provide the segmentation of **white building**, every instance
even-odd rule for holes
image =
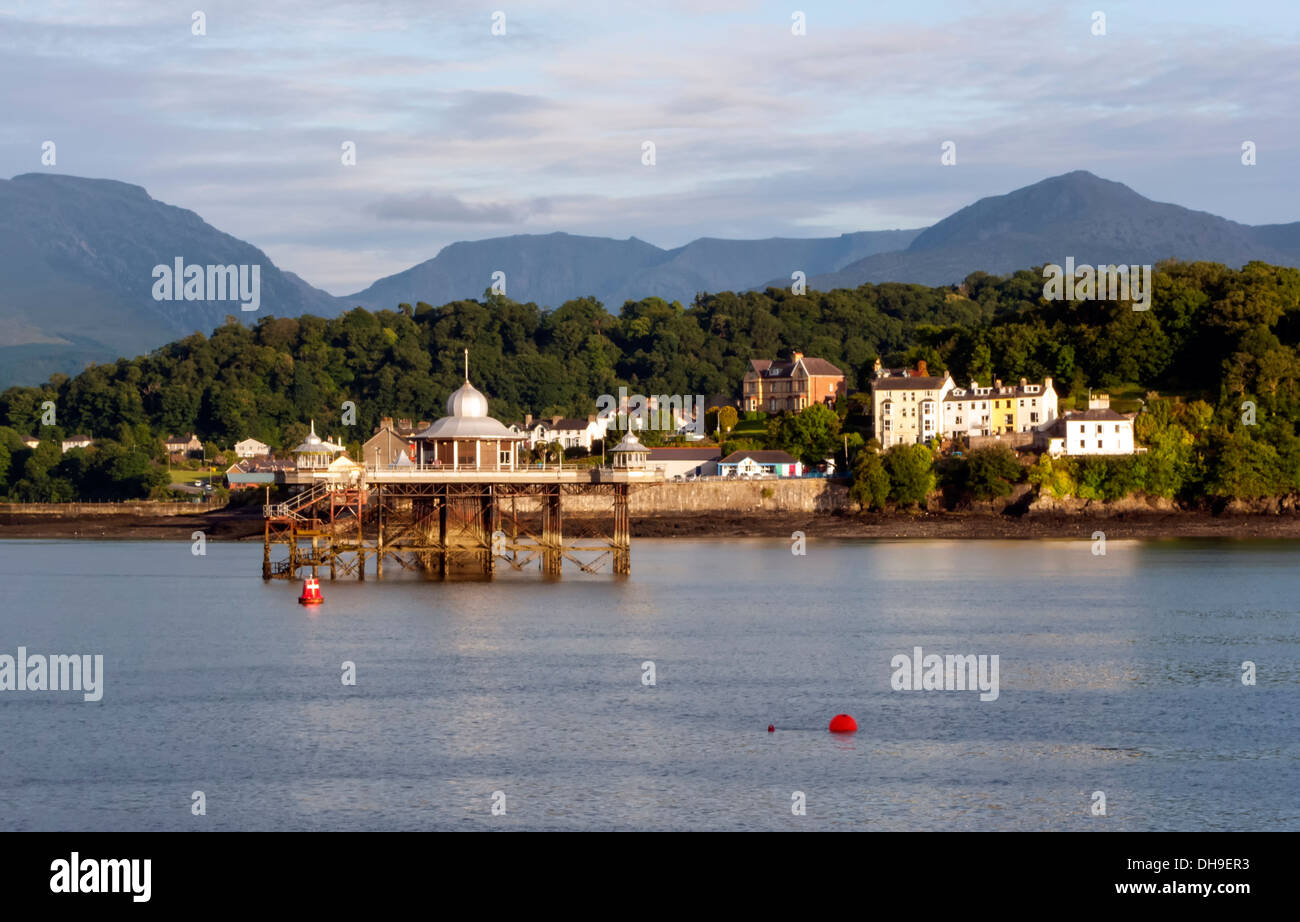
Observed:
[[[62,440],[61,447],[61,452],[64,453],[74,448],[85,448],[89,447],[93,444],[93,440],[88,436],[79,434],[70,436]]]
[[[582,448],[590,452],[594,441],[606,438],[609,420],[593,416],[586,419],[555,417],[545,420],[534,421],[529,417],[520,431],[517,427],[510,427],[526,436],[529,448],[535,448],[540,444],[552,444],[558,441],[564,449]]]
[[[1033,432],[1052,422],[1058,415],[1058,399],[1051,377],[1046,377],[1040,385],[1021,378],[1019,385],[1005,385],[998,379],[992,387],[981,387],[974,381],[966,388],[955,387],[944,397],[942,433],[947,437],[996,435]]]
[[[887,449],[895,445],[925,442],[943,433],[943,400],[954,387],[954,380],[945,372],[939,376],[928,375],[925,363],[919,361],[917,369],[886,370],[877,361],[874,376],[870,384],[872,393],[874,432],[882,448]]]
[[[299,470],[322,470],[328,468],[336,456],[344,452],[345,448],[341,445],[328,440],[323,440],[314,432],[314,419],[311,423],[310,432],[306,439],[292,450],[295,460],[295,467]]]
[[[954,387],[944,398],[942,432],[948,437],[971,436],[982,436],[990,434],[991,424],[991,387],[981,387],[973,380],[968,388]]]
[[[1089,397],[1089,410],[1068,412],[1042,431],[1041,441],[1051,456],[1114,455],[1129,455],[1135,453],[1133,418],[1110,409],[1108,395],[1100,394]]]
[[[716,476],[718,471],[718,463],[721,457],[720,448],[668,447],[649,448],[647,464],[648,469],[662,472],[667,480]]]
[[[246,459],[260,457],[267,457],[270,453],[270,446],[257,440],[252,438],[248,438],[234,444],[234,450],[237,457]]]

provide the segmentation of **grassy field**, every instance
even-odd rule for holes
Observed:
[[[766,435],[768,419],[764,416],[755,420],[740,419],[727,437],[735,439],[761,439]]]
[[[212,468],[209,472],[198,470],[187,470],[174,468],[169,471],[169,475],[173,484],[180,483],[192,483],[192,481],[201,479],[206,480],[210,473],[215,479],[220,472],[216,468]]]

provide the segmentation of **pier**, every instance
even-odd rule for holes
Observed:
[[[531,467],[521,461],[520,448],[525,436],[489,416],[487,398],[470,383],[467,350],[465,381],[446,401],[446,415],[405,439],[376,431],[373,463],[362,464],[347,457],[341,445],[316,435],[314,419],[308,437],[294,449],[295,469],[276,473],[276,482],[301,491],[278,504],[265,503],[263,578],[297,579],[300,575],[365,578],[369,562],[380,579],[387,563],[445,578],[455,570],[469,568],[491,576],[500,560],[517,571],[536,564],[546,575],[559,576],[567,562],[590,574],[609,564],[616,575],[630,573],[629,493],[633,483],[661,481],[663,475],[645,470],[648,451],[631,431],[611,450],[612,466]]]
[[[499,563],[518,571],[535,566],[547,575],[559,576],[566,563],[590,574],[608,567],[616,574],[630,573],[629,493],[636,482],[662,480],[661,474],[608,468],[573,468],[553,470],[383,470],[355,469],[347,473],[287,474],[285,481],[305,488],[284,502],[264,505],[263,579],[321,576],[366,579],[368,569],[381,579],[387,566],[414,569],[442,579],[460,569],[492,575]]]

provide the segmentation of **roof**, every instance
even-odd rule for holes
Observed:
[[[301,453],[318,453],[341,452],[346,451],[345,447],[320,438],[314,431],[314,419],[311,424],[310,432],[306,439],[291,451],[296,454]]]
[[[1034,398],[1043,396],[1048,392],[1046,387],[1043,383],[1035,384],[1031,383],[1024,385],[1005,385],[1001,387],[993,386],[986,388],[981,388],[982,393],[975,393],[968,387],[956,387],[945,396],[945,401],[967,401],[1021,397],[1029,397]]]
[[[449,439],[454,438],[488,440],[521,440],[525,438],[522,434],[512,431],[502,423],[494,418],[483,416],[446,416],[435,421],[431,426],[410,436],[415,439]]]
[[[750,359],[751,366],[763,378],[780,378],[792,376],[795,366],[801,364],[806,372],[811,375],[818,375],[845,376],[842,371],[825,359],[812,357],[803,357],[797,360],[781,361],[775,361],[763,359]]]
[[[273,472],[226,472],[227,481],[232,484],[270,484],[275,482],[275,476]]]
[[[1070,421],[1129,421],[1129,417],[1109,408],[1097,408],[1084,411],[1072,411],[1065,414],[1061,418]]]
[[[428,427],[411,435],[412,439],[524,440],[522,435],[512,431],[501,422],[488,415],[488,399],[466,379],[463,385],[449,397],[446,405],[447,415],[435,421]]]
[[[801,360],[808,374],[821,375],[843,376],[843,372],[827,360],[820,358],[811,358],[805,357]]]
[[[657,447],[649,450],[649,460],[667,461],[671,460],[682,461],[709,461],[719,459],[721,450],[717,447],[709,448],[683,447]]]
[[[640,442],[634,431],[629,430],[620,441],[611,451],[614,452],[640,452],[647,451],[646,446]]]
[[[873,390],[940,390],[949,379],[945,376],[895,376],[891,375],[872,379],[871,386]]]
[[[170,436],[166,439],[164,441],[169,444],[174,443],[188,443],[197,440],[195,434],[191,433],[184,436]]]
[[[721,464],[736,464],[748,457],[760,464],[794,464],[798,460],[783,450],[758,450],[750,451],[740,450],[732,453],[720,461]]]
[[[550,424],[547,428],[556,431],[584,431],[590,425],[590,421],[585,419],[571,418],[562,418]]]

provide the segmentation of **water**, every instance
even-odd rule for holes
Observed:
[[[1298,547],[1288,542],[1110,541],[1104,558],[1091,555],[1089,541],[810,541],[807,556],[794,557],[786,540],[636,540],[631,578],[507,574],[492,582],[322,581],[326,603],[314,611],[296,605],[297,584],[260,581],[260,544],[210,543],[200,558],[183,542],[0,541],[0,653],[103,653],[103,701],[84,703],[78,693],[0,691],[0,829],[474,829],[539,828],[1219,830],[1300,828],[1300,642],[1297,631]],[[976,692],[893,691],[890,659],[919,645],[927,652],[999,654],[1000,697],[983,703]],[[847,738],[826,733],[828,718],[843,710],[856,716],[861,731]],[[1105,792],[1107,816],[1091,816],[1092,792]],[[1240,682],[1244,660],[1257,663],[1258,685]],[[341,684],[343,661],[356,663],[357,685]],[[794,791],[805,792],[807,816],[791,814]],[[205,792],[206,816],[190,813],[195,790]],[[656,686],[642,685],[644,661],[655,662]],[[506,815],[491,815],[495,791],[505,792]]]

